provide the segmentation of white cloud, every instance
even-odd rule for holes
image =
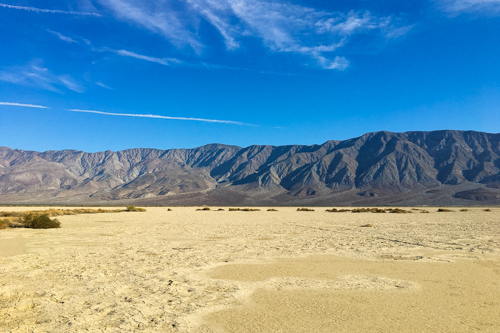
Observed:
[[[239,125],[250,125],[245,123],[235,121],[225,120],[206,119],[202,118],[179,117],[163,116],[159,115],[147,114],[140,114],[118,113],[114,113],[99,111],[91,110],[69,109],[66,111],[76,112],[89,113],[105,115],[114,116],[134,117],[149,118],[159,119],[174,120],[196,121],[213,123],[217,123]]]
[[[77,41],[69,37],[65,36],[60,33],[47,29],[48,32],[55,35],[56,36],[61,40],[70,43],[78,43]]]
[[[31,11],[39,13],[44,13],[65,14],[74,15],[89,16],[93,16],[100,17],[101,15],[96,13],[71,11],[57,10],[43,9],[32,7],[11,5],[0,3],[0,7],[29,11]]]
[[[181,62],[180,60],[173,58],[159,58],[147,56],[135,53],[130,51],[124,50],[117,50],[107,49],[107,50],[115,53],[122,56],[130,57],[138,59],[156,63],[161,64],[167,66],[174,64],[180,64]]]
[[[377,33],[387,38],[395,38],[406,34],[413,26],[406,26],[393,16],[379,17],[367,11],[363,12],[352,11],[347,13],[320,11],[316,9],[284,2],[265,0],[186,0],[177,4],[183,8],[174,8],[168,0],[149,1],[137,0],[98,0],[102,5],[108,8],[119,18],[136,23],[149,30],[162,35],[175,45],[182,47],[188,45],[199,54],[204,47],[198,35],[200,20],[204,20],[212,25],[219,32],[225,43],[227,49],[234,50],[240,48],[244,38],[249,36],[259,38],[267,48],[275,52],[283,52],[300,54],[313,59],[321,68],[342,70],[348,67],[348,61],[339,55],[338,49],[349,44],[350,37],[357,34]]]
[[[188,45],[199,53],[203,47],[203,43],[199,42],[194,31],[189,31],[189,18],[183,18],[187,14],[176,11],[169,7],[168,1],[163,0],[151,2],[150,1],[126,0],[99,0],[100,3],[110,9],[118,18],[138,24],[153,32],[161,34],[168,39],[175,45],[181,47]]]
[[[480,12],[484,13],[488,15],[493,15],[500,14],[500,0],[437,0],[438,5],[440,9],[451,14],[458,14],[464,12]]]
[[[96,82],[95,83],[95,84],[103,88],[110,90],[114,89],[105,84],[99,81],[98,81]]]
[[[29,104],[16,103],[6,102],[0,102],[0,105],[7,106],[13,106],[24,107],[35,108],[50,109],[49,107],[37,105]]]
[[[0,71],[0,81],[8,82],[13,84],[36,87],[42,89],[59,93],[62,93],[61,87],[80,93],[84,92],[84,88],[80,85],[69,75],[58,75],[51,72],[48,68],[44,67],[42,60],[34,60],[24,66],[16,66],[4,71]]]

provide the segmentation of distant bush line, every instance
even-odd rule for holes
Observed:
[[[75,209],[48,209],[44,211],[36,211],[8,212],[4,211],[0,212],[0,229],[13,228],[26,228],[39,229],[60,228],[61,224],[57,219],[52,219],[49,217],[68,215],[88,214],[109,213],[115,213],[129,211],[134,211],[143,212],[147,210],[141,208],[137,208],[134,206],[128,206],[125,210],[121,209],[105,210],[107,209],[91,209],[87,208]]]

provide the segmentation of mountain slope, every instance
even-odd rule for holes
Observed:
[[[299,202],[318,204],[330,199],[343,203],[362,203],[391,198],[403,198],[413,205],[446,202],[453,204],[500,203],[500,135],[469,131],[434,131],[397,133],[385,132],[368,133],[359,137],[343,141],[328,141],[321,145],[258,146],[242,147],[212,144],[192,149],[132,149],[116,152],[111,151],[88,153],[72,150],[37,152],[0,147],[0,202],[7,203],[25,202],[100,203],[111,200],[147,200],[153,203],[194,203],[198,200],[223,204],[232,202],[237,198],[248,204],[282,204]]]

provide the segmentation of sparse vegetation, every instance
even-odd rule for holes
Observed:
[[[469,210],[467,209],[460,209],[461,212],[466,212]]]
[[[367,224],[359,226],[361,227],[373,227],[373,225],[369,223]]]
[[[427,210],[422,210],[421,213],[429,213],[429,211]]]
[[[375,208],[357,208],[350,211],[353,213],[362,213],[366,212],[377,213],[385,213],[387,212],[383,209]]]
[[[3,219],[1,220],[0,221],[0,229],[4,229],[9,228],[9,223],[7,219]]]
[[[279,211],[277,209],[271,208],[269,209],[266,210],[268,211]]]
[[[245,208],[241,209],[243,208],[229,208],[229,211],[260,211],[260,209]]]
[[[297,208],[297,211],[314,211],[314,209],[306,208]]]
[[[222,208],[219,208],[218,211],[226,211]]]
[[[210,211],[210,207],[204,207],[202,208],[196,209],[196,211]]]
[[[126,209],[126,211],[131,212],[145,212],[146,210],[146,209],[133,206],[127,206]]]
[[[388,210],[389,213],[393,213],[402,214],[411,213],[413,212],[397,208],[392,209]]]
[[[491,212],[491,209],[484,209],[485,212]]]
[[[56,216],[71,215],[86,214],[109,213],[117,213],[127,211],[122,209],[115,209],[111,210],[99,209],[82,208],[80,209],[48,209],[44,211],[28,211],[12,212],[4,211],[0,212],[0,218],[3,217],[0,221],[0,229],[11,228],[31,228],[30,224],[36,226],[43,225],[56,225],[53,223],[49,223],[47,219],[48,218]],[[44,217],[40,219],[37,217],[43,216],[44,214],[47,218]],[[52,221],[56,221],[60,224],[58,220],[50,220]]]
[[[454,212],[454,210],[442,208],[440,208],[436,211],[439,212]]]
[[[60,228],[61,224],[57,219],[50,219],[47,214],[39,215],[35,215],[34,213],[26,214],[19,218],[18,222],[25,228],[38,229]]]
[[[172,209],[168,208],[167,211],[172,211]]]

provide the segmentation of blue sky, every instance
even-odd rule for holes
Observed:
[[[214,142],[243,146],[255,144],[319,144],[332,139],[341,140],[380,130],[395,131],[454,129],[500,133],[500,0],[348,0],[330,1],[308,0],[156,0],[74,0],[70,1],[0,0],[0,146],[38,151],[68,149],[95,151],[135,148],[191,148]]]

